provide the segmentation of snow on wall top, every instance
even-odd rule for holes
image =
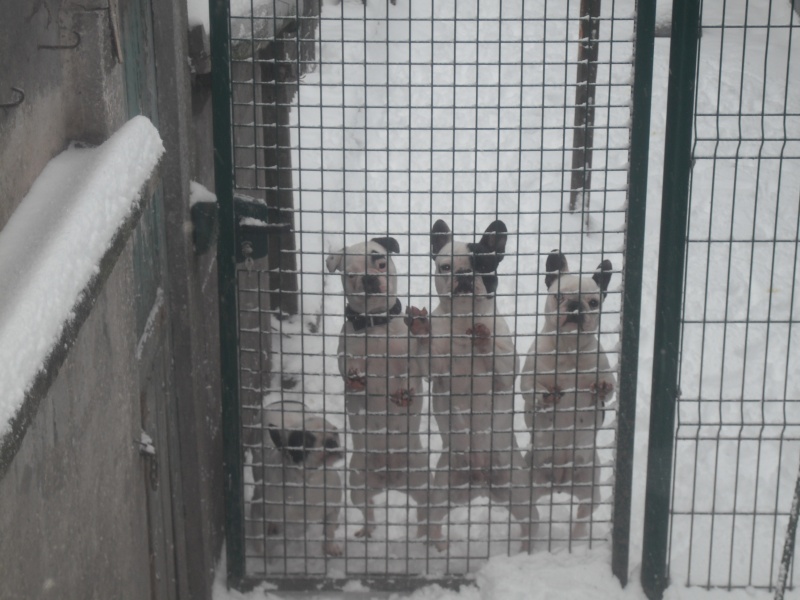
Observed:
[[[140,199],[140,191],[151,175],[164,150],[158,131],[146,117],[135,117],[125,124],[101,146],[91,149],[70,148],[50,161],[0,233],[0,399],[0,438],[8,433],[10,421],[22,405],[25,395],[51,352],[84,289],[94,275],[116,232]]]

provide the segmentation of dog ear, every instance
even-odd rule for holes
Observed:
[[[275,447],[282,450],[285,444],[282,435],[282,431],[277,427],[271,424],[268,424],[268,431],[271,439]]]
[[[489,251],[496,254],[498,263],[504,258],[505,248],[507,240],[507,228],[503,221],[497,220],[488,226],[479,244],[489,249]]]
[[[612,274],[613,267],[611,262],[607,258],[600,263],[592,277],[592,278],[601,290],[603,298],[604,300],[607,294],[607,290]]]
[[[451,242],[452,237],[451,232],[447,224],[443,220],[439,219],[434,224],[431,231],[431,253],[432,257],[438,255],[442,248],[446,245]]]
[[[343,250],[339,251],[328,256],[326,260],[326,264],[328,271],[332,273],[338,270],[341,271],[344,258],[344,254]]]
[[[553,282],[559,277],[561,273],[569,272],[567,260],[563,253],[562,253],[556,249],[551,251],[547,258],[545,267],[546,271],[545,282],[547,288],[549,289]]]
[[[387,250],[387,252],[399,253],[400,249],[399,244],[395,238],[391,237],[384,237],[380,238],[374,238],[370,241],[377,243],[383,247]]]

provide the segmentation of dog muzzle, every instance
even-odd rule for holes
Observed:
[[[474,293],[474,277],[472,273],[468,274],[456,274],[456,285],[453,291],[453,295],[468,295]]]
[[[380,277],[376,275],[368,274],[362,277],[362,281],[365,294],[370,295],[384,294],[385,290],[382,289]]]

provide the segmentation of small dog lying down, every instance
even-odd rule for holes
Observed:
[[[551,492],[561,491],[575,496],[579,504],[576,522],[571,532],[571,538],[586,537],[588,530],[586,522],[600,500],[599,476],[600,466],[596,450],[596,435],[603,422],[603,404],[614,394],[615,378],[597,335],[601,305],[606,296],[612,269],[611,261],[603,260],[591,277],[569,274],[566,256],[554,250],[547,258],[545,284],[548,289],[545,324],[529,351],[521,378],[521,390],[525,399],[525,420],[532,433],[532,449],[526,458],[532,470],[533,502]]]
[[[246,527],[249,547],[257,554],[264,554],[264,536],[287,535],[287,528],[305,529],[312,524],[322,524],[324,532],[322,550],[326,555],[342,556],[342,547],[333,540],[343,502],[342,481],[338,470],[331,466],[343,456],[337,428],[300,402],[286,401],[271,404],[263,410],[263,461],[252,464],[256,487]]]

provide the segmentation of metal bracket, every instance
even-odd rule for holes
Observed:
[[[11,86],[11,89],[14,95],[16,95],[16,99],[9,102],[4,103],[0,103],[0,108],[12,108],[17,106],[23,103],[25,99],[25,94],[23,90],[19,88]]]
[[[39,44],[38,49],[60,50],[71,49],[75,49],[80,45],[81,41],[81,37],[79,32],[75,30],[71,30],[70,32],[74,37],[75,41],[69,44]]]
[[[267,205],[263,200],[242,194],[234,194],[234,213],[237,245],[236,254],[236,263],[242,263],[262,258],[268,254],[268,239],[270,234],[290,232],[291,224],[281,221],[283,215],[281,209]],[[193,227],[193,242],[196,255],[201,255],[208,251],[216,240],[218,233],[218,207],[216,203],[206,202],[197,202],[189,209]]]
[[[148,474],[150,486],[153,491],[157,491],[159,486],[159,468],[157,452],[152,439],[143,429],[139,440],[134,441],[139,447],[139,452],[142,457],[148,464]]]
[[[285,233],[291,231],[291,224],[282,221],[283,214],[281,209],[267,205],[263,200],[241,194],[234,194],[234,212],[237,244],[236,251],[236,263],[248,262],[262,258],[268,254],[268,240],[271,233]]]

